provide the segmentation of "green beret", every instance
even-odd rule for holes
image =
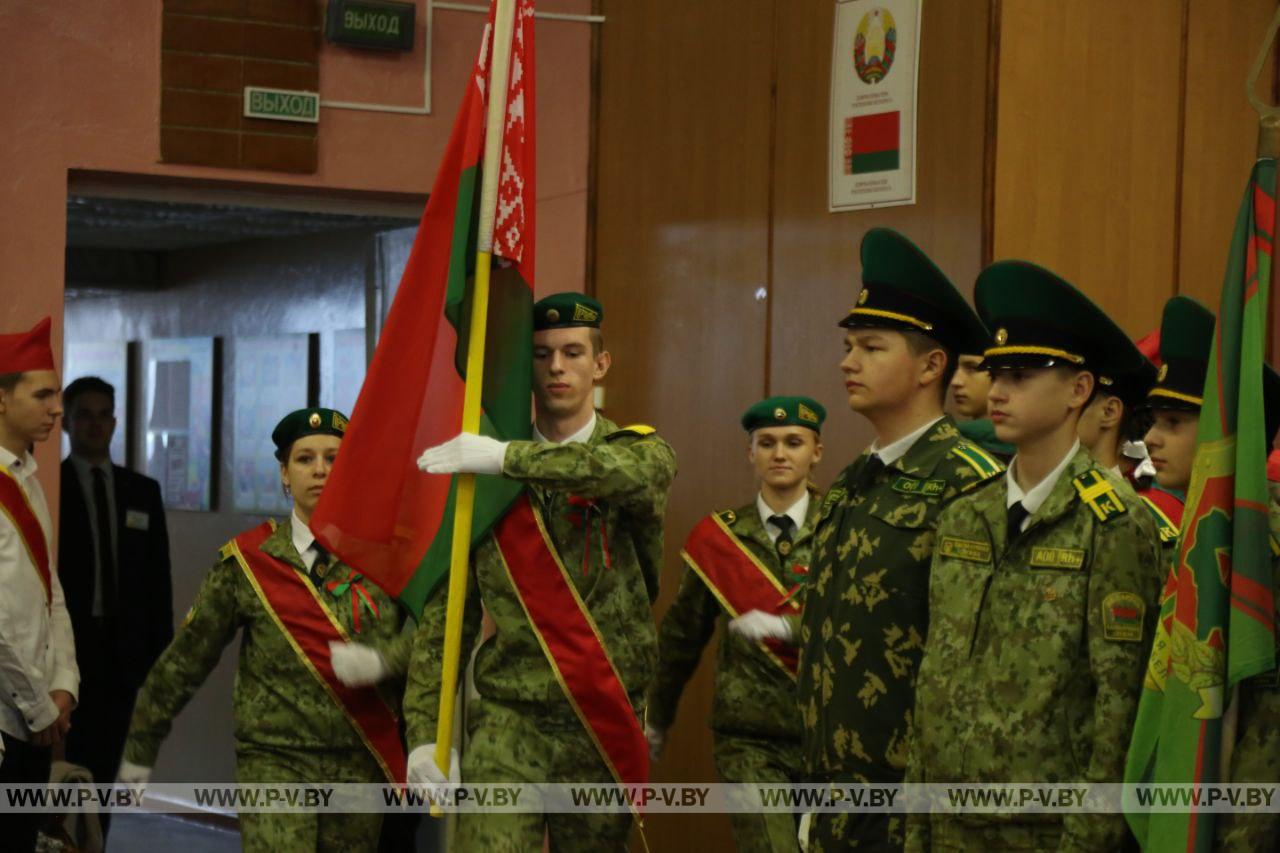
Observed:
[[[839,325],[845,328],[878,327],[920,332],[932,338],[955,353],[979,353],[987,336],[986,329],[964,297],[926,254],[904,236],[888,228],[872,228],[861,242],[862,288],[853,307]]]
[[[276,447],[276,458],[282,462],[286,460],[289,449],[296,440],[311,435],[333,435],[340,438],[344,436],[348,423],[348,418],[337,410],[316,407],[296,410],[283,417],[273,431],[271,438]]]
[[[534,315],[533,330],[538,331],[559,328],[582,327],[599,328],[603,319],[603,305],[593,298],[577,292],[565,292],[548,296],[536,302],[533,308]]]
[[[807,427],[818,434],[826,416],[826,410],[821,404],[811,398],[802,396],[772,396],[753,405],[743,414],[741,421],[743,428],[749,432],[762,427],[796,426]]]
[[[1055,273],[1029,262],[1012,260],[994,263],[981,272],[975,285],[975,301],[979,315],[993,334],[984,352],[983,369],[1023,369],[1063,365],[1091,372],[1098,378],[1099,391],[1114,385],[1120,376],[1126,389],[1131,378],[1140,385],[1149,369],[1144,367],[1145,358],[1126,334],[1088,297]]]

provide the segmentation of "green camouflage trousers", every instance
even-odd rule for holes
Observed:
[[[466,783],[486,784],[551,782],[613,783],[614,779],[579,721],[549,720],[531,708],[527,710],[481,699],[468,707],[469,741],[461,759],[462,780]],[[459,814],[453,850],[464,853],[539,853],[543,848],[544,832],[549,834],[551,851],[583,851],[589,853],[626,850],[632,823],[631,814],[595,813],[569,814],[507,813]]]
[[[713,753],[718,774],[726,783],[745,783],[794,784],[802,779],[800,742],[723,735],[716,733]],[[797,815],[785,813],[734,813],[730,815],[736,847],[743,853],[794,853],[799,850],[797,835]]]
[[[807,849],[808,853],[835,853],[848,850],[869,851],[876,853],[894,853],[903,849],[905,826],[904,816],[896,814],[847,812],[843,813],[815,813],[811,821]],[[934,850],[951,849],[934,846]]]
[[[930,824],[930,850],[939,853],[994,853],[998,851],[1059,851],[1062,837],[1062,825],[1055,822],[1028,822],[1016,823],[1005,820],[976,820],[934,815]]]
[[[239,816],[244,853],[304,853],[326,851],[337,853],[373,853],[377,848],[382,819],[382,814],[296,813],[243,813]],[[272,747],[238,744],[237,749],[236,776],[239,783],[383,783],[385,777],[368,751],[344,751],[326,752],[277,749]]]

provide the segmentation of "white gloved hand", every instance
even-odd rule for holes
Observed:
[[[117,776],[116,785],[131,790],[134,802],[141,802],[153,768],[133,764],[126,759],[121,762]]]
[[[435,759],[436,744],[430,743],[414,748],[407,757],[407,782],[416,789],[424,794],[432,789],[452,783],[456,784],[460,782],[460,773],[458,753],[455,749],[450,749],[449,773],[447,778],[441,771]]]
[[[800,850],[804,853],[808,850],[808,845],[810,830],[814,813],[812,812],[804,812],[801,817],[798,824],[797,838]]]
[[[417,461],[418,469],[431,474],[446,474],[460,473],[501,475],[507,444],[489,437],[470,433],[462,433],[448,441],[424,451]]]
[[[649,752],[651,761],[656,762],[660,760],[665,744],[665,730],[655,728],[646,723],[644,731],[646,739],[649,745]]]
[[[377,650],[362,644],[331,641],[329,645],[331,656],[331,665],[338,680],[348,687],[361,687],[373,685],[382,680],[389,674],[389,670],[382,656]]]
[[[790,625],[784,618],[758,610],[752,610],[730,621],[729,630],[749,641],[756,642],[771,638],[786,642],[792,641],[792,633]]]

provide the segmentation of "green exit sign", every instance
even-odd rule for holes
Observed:
[[[318,93],[312,92],[245,86],[244,91],[244,117],[301,122],[318,123],[319,105],[320,101]]]
[[[413,50],[415,11],[415,4],[385,0],[329,0],[326,17],[325,34],[328,41],[349,46],[385,50]]]

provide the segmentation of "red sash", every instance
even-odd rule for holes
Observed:
[[[610,658],[594,620],[571,581],[549,537],[542,518],[525,492],[515,501],[493,532],[502,561],[536,636],[559,683],[615,779],[626,787],[647,784],[649,776],[649,755],[647,741],[624,686]]]
[[[350,642],[349,635],[321,600],[307,577],[293,566],[261,551],[260,547],[275,530],[275,522],[267,522],[232,539],[226,550],[235,557],[263,604],[304,664],[344,712],[391,783],[403,783],[406,778],[406,758],[395,716],[373,687],[353,688],[343,685],[336,677],[330,660],[329,641]]]
[[[713,514],[701,520],[690,533],[681,553],[688,566],[701,578],[732,619],[753,609],[780,616],[798,614],[802,609],[794,598],[794,591],[787,591],[775,576],[729,529],[719,515]],[[768,657],[795,679],[798,665],[798,648],[769,638],[759,644]]]
[[[0,509],[18,531],[44,590],[47,608],[51,607],[51,574],[48,544],[41,524],[24,490],[7,468],[0,465]]]

